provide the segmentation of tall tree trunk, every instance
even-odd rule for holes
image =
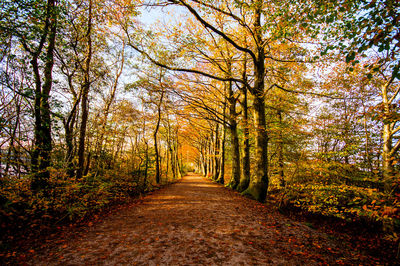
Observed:
[[[203,150],[203,154],[204,170],[204,176],[207,177],[209,172],[207,171],[209,170],[208,163],[209,163],[208,158],[208,147],[207,143],[208,143],[206,139],[203,144],[204,145]]]
[[[81,121],[79,141],[78,154],[78,166],[76,178],[79,179],[81,178],[84,170],[85,154],[85,147],[86,131],[88,116],[88,96],[90,88],[90,66],[92,54],[92,41],[91,37],[92,23],[92,0],[89,0],[88,19],[86,36],[87,40],[87,51],[85,64],[84,75],[84,82],[82,90],[81,109],[82,114],[81,115]]]
[[[75,172],[73,161],[74,153],[74,133],[73,135],[77,114],[77,108],[79,104],[80,100],[80,95],[77,99],[75,96],[73,107],[67,118],[63,120],[64,129],[65,135],[65,140],[67,148],[66,155],[66,157],[67,175],[72,178]]]
[[[143,187],[145,188],[147,187],[148,171],[149,155],[149,151],[148,153],[149,147],[148,143],[145,139],[145,147],[146,145],[145,152],[145,169],[144,176]]]
[[[213,169],[214,171],[213,162],[214,164],[213,155],[214,154],[213,147],[213,133],[211,129],[211,133],[209,137],[208,146],[208,158],[209,164],[208,162],[209,168],[209,173],[208,178],[212,178],[213,174],[214,174]]]
[[[167,116],[167,124],[166,126],[167,130],[166,135],[167,133],[167,139],[166,156],[166,176],[168,182],[169,180],[169,166],[171,163],[171,168],[172,166],[172,156],[170,138],[169,120],[169,116]]]
[[[51,29],[49,36],[48,46],[46,58],[46,62],[44,70],[44,82],[43,86],[41,103],[42,129],[42,137],[43,144],[42,152],[40,156],[41,158],[39,168],[42,169],[46,169],[50,166],[51,162],[52,141],[51,130],[51,116],[49,99],[53,81],[52,77],[52,73],[54,62],[54,54],[56,38],[56,14],[54,14]],[[53,3],[52,13],[56,13],[56,11]],[[48,177],[50,173],[46,172],[45,176]]]
[[[225,151],[226,133],[227,129],[226,118],[226,106],[227,108],[226,98],[223,103],[223,125],[221,138],[220,145],[220,166],[219,175],[217,179],[217,182],[221,184],[224,184],[225,182],[224,175],[225,177]],[[226,91],[226,86],[225,89]]]
[[[174,135],[175,143],[175,148],[176,162],[177,176],[179,179],[182,178],[182,169],[181,164],[179,160],[179,146],[178,133],[178,129],[176,129],[176,131]]]
[[[32,60],[30,62],[32,66],[35,83],[34,109],[34,144],[31,159],[31,169],[34,175],[38,175],[39,169],[39,160],[41,151],[42,135],[41,130],[42,124],[41,109],[40,109],[42,94],[42,85],[40,75],[38,60],[39,52],[36,52],[33,56]],[[38,179],[33,186],[32,184],[32,188],[35,189],[41,185],[36,183]],[[34,181],[37,177],[34,177]]]
[[[176,175],[174,157],[173,146],[171,134],[171,127],[169,118],[168,116],[167,123],[167,141],[168,149],[170,156],[170,160],[172,176],[172,179],[176,180]],[[167,169],[167,177],[168,175],[168,167]]]
[[[237,130],[236,111],[236,100],[233,93],[232,82],[229,81],[227,84],[228,102],[229,106],[228,123],[229,123],[228,127],[230,132],[231,146],[232,168],[232,173],[231,178],[227,186],[233,189],[237,188],[240,182],[240,150],[239,139]]]
[[[389,191],[390,189],[392,180],[394,172],[393,159],[391,154],[392,150],[392,142],[391,125],[392,124],[388,123],[383,125],[383,132],[382,136],[383,142],[382,159],[383,175],[386,189],[384,190]]]
[[[47,3],[48,12],[47,17],[49,28],[50,29],[46,53],[44,71],[44,82],[42,87],[40,79],[38,60],[40,51],[35,54],[31,62],[34,71],[35,83],[36,87],[35,92],[35,100],[34,104],[35,114],[35,128],[34,132],[35,136],[35,145],[32,158],[32,169],[34,173],[31,186],[34,191],[46,188],[48,185],[48,181],[50,174],[48,168],[51,164],[52,138],[51,135],[51,115],[49,102],[49,98],[53,82],[52,78],[52,74],[54,62],[54,53],[57,29],[57,12],[54,0],[49,0]],[[46,38],[47,33],[45,33],[44,38]]]
[[[400,128],[395,128],[397,121],[391,121],[391,117],[394,111],[392,108],[393,106],[392,102],[395,98],[396,94],[392,96],[390,100],[388,97],[388,89],[395,77],[393,77],[385,83],[381,88],[382,99],[383,107],[383,123],[382,139],[383,143],[382,156],[383,180],[385,184],[385,192],[389,193],[391,191],[395,175],[394,170],[394,157],[395,153],[399,151],[400,145],[400,139],[393,145],[393,136]]]
[[[249,186],[243,193],[243,194],[262,202],[265,200],[268,188],[268,152],[267,148],[268,142],[268,137],[265,126],[265,109],[264,100],[256,97],[254,101],[254,114],[256,131],[255,132],[255,140],[256,158],[255,162],[256,166],[256,170],[255,174],[251,178]]]
[[[161,119],[161,107],[164,95],[164,90],[163,88],[160,97],[159,102],[157,106],[157,121],[155,129],[153,134],[154,140],[155,155],[156,169],[156,174],[155,179],[156,177],[156,183],[159,184],[160,182],[160,167],[159,158],[158,141],[157,137]]]
[[[171,144],[170,148],[171,158],[171,167],[173,178],[174,179],[178,178],[177,177],[176,171],[177,172],[175,160],[175,156],[174,151],[172,147],[172,142]]]
[[[206,175],[206,171],[204,155],[204,151],[202,143],[200,143],[200,152],[199,161],[201,173],[204,177]]]
[[[211,129],[209,141],[209,155],[210,169],[210,173],[209,178],[212,178],[214,175],[214,132],[211,126]]]
[[[285,187],[284,167],[283,148],[284,143],[283,142],[283,130],[282,111],[278,109],[279,128],[277,144],[277,148],[278,166],[278,172],[280,185],[281,187]]]
[[[240,179],[240,183],[237,189],[240,192],[242,192],[248,188],[250,181],[250,130],[248,120],[249,122],[248,111],[248,95],[246,86],[244,86],[240,89],[243,95],[243,101],[241,102],[243,118],[243,147],[242,170],[242,174]],[[247,78],[246,57],[244,61],[243,73],[242,78],[245,84],[247,83]]]
[[[166,160],[166,181],[169,182],[169,172],[170,156],[170,150],[169,146],[168,148],[169,144],[166,145],[168,145],[165,152]]]
[[[222,132],[222,134],[220,144],[220,156],[219,161],[220,159],[219,168],[220,166],[218,177],[216,181],[221,184],[224,184],[225,182],[224,175],[225,177],[225,151],[226,133],[226,126],[224,125]]]
[[[264,93],[265,91],[264,86],[265,64],[264,66],[265,56],[265,52],[262,39],[261,16],[263,5],[263,0],[257,0],[255,4],[254,36],[257,44],[256,56],[254,60],[254,86],[252,90],[252,93],[254,97],[254,103],[255,135],[255,142],[256,158],[255,162],[256,168],[255,174],[251,178],[249,186],[243,193],[245,195],[255,199],[261,202],[265,201],[268,189],[268,134],[266,129],[265,106]]]
[[[214,161],[213,166],[214,164],[214,169],[213,180],[215,181],[218,179],[220,167],[219,166],[219,161],[220,163],[219,157],[220,151],[221,153],[219,142],[220,142],[219,133],[219,123],[217,123],[216,126],[215,130],[214,149],[214,154],[213,159]]]

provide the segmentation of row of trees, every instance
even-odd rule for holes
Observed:
[[[111,25],[118,25],[120,18],[133,18],[138,14],[133,4],[122,1],[48,1],[3,1],[1,5],[1,119],[0,129],[1,165],[0,174],[2,180],[31,179],[31,189],[36,192],[50,190],[49,179],[53,168],[58,172],[64,172],[68,178],[79,180],[88,176],[100,177],[111,171],[134,176],[143,183],[161,183],[181,176],[182,162],[179,154],[182,141],[179,137],[180,126],[175,118],[177,113],[171,107],[175,101],[168,90],[171,85],[170,78],[160,69],[139,70],[135,68],[132,52],[127,49],[127,38],[122,29]]]
[[[395,168],[398,149],[400,145],[396,137],[398,124],[397,107],[399,89],[398,56],[399,49],[398,4],[391,1],[334,1],[326,3],[321,1],[302,1],[284,4],[280,1],[221,1],[214,3],[194,1],[169,1],[153,3],[154,6],[173,6],[188,16],[170,31],[161,30],[156,34],[157,38],[168,40],[163,47],[149,49],[142,40],[129,40],[128,45],[143,55],[154,64],[183,75],[179,77],[185,83],[176,87],[175,92],[187,105],[186,110],[193,116],[207,121],[194,126],[205,133],[197,134],[198,170],[222,183],[224,158],[230,158],[230,178],[228,186],[261,201],[265,200],[269,183],[279,183],[282,187],[291,177],[299,176],[299,163],[314,160],[352,165],[370,176],[377,174],[389,193],[396,186]],[[151,37],[145,36],[146,41],[151,43]],[[130,28],[126,26],[125,31],[129,35]]]
[[[282,187],[305,176],[309,162],[335,162],[352,166],[369,176],[378,176],[390,192],[396,183],[395,170],[400,143],[397,139],[398,126],[399,60],[398,4],[394,1],[288,1],[221,1],[175,0],[138,2],[114,1],[4,1],[1,11],[2,83],[2,175],[9,175],[12,168],[19,176],[23,171],[33,174],[32,190],[46,189],[50,165],[66,169],[68,176],[79,179],[91,173],[98,177],[107,167],[139,172],[153,165],[155,181],[159,183],[163,172],[178,177],[182,166],[179,147],[185,140],[197,149],[196,165],[199,171],[221,183],[227,182],[228,186],[260,201],[264,201],[270,184]],[[138,8],[143,5],[147,7],[172,9],[181,15],[180,21],[161,21],[149,31],[138,22]]]

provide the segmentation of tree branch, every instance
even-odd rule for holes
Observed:
[[[400,91],[400,86],[398,86],[396,90],[388,102],[390,105],[392,103],[395,98],[396,98]]]
[[[268,90],[274,88],[272,87],[276,87],[284,91],[292,93],[301,94],[306,94],[311,95],[328,98],[333,99],[341,100],[346,99],[351,99],[349,98],[345,98],[332,96],[318,93],[312,92],[306,92],[293,90],[287,89],[277,84],[273,84]],[[358,98],[350,98],[353,99],[360,99]]]
[[[214,79],[222,81],[232,81],[241,82],[241,80],[233,78],[225,78],[213,75],[199,70],[193,69],[180,68],[176,67],[169,66],[154,59],[146,52],[137,46],[132,43],[128,34],[128,45],[135,50],[143,55],[154,64],[160,67],[170,70],[175,71],[192,73],[201,75]]]
[[[203,2],[204,1],[194,0],[190,0],[200,5],[204,6],[221,13],[234,19],[242,26],[248,29],[251,34],[253,35],[253,33],[249,26],[239,17],[232,13],[232,12],[228,6],[229,11],[230,12],[228,12],[217,7]]]
[[[393,156],[400,148],[400,140],[398,140],[392,149],[389,154],[389,158]]]
[[[239,45],[224,33],[216,28],[206,21],[200,16],[196,10],[184,1],[182,0],[168,0],[169,2],[182,5],[186,7],[204,27],[211,29],[211,30],[219,35],[237,49],[243,52],[250,54],[250,55],[255,62],[256,60],[256,56],[250,49],[243,47]]]

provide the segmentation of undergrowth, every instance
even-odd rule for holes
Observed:
[[[8,180],[3,178],[0,188],[0,225],[1,229],[0,238],[5,238],[7,234],[26,228],[34,228],[44,224],[59,224],[69,222],[76,221],[116,203],[124,202],[131,198],[136,196],[149,189],[148,184],[143,184],[140,178],[136,176],[110,172],[98,177],[89,175],[79,179],[68,177],[63,171],[52,169],[49,181],[48,189],[34,193],[31,189],[31,183],[30,178]]]
[[[393,182],[393,190],[388,193],[382,189],[382,185],[379,179],[373,176],[366,176],[363,172],[352,169],[346,168],[346,165],[320,165],[312,167],[308,164],[307,175],[299,175],[287,182],[284,188],[276,189],[271,191],[270,197],[275,198],[278,202],[279,207],[283,209],[297,209],[315,215],[340,219],[347,222],[362,222],[362,223],[381,230],[386,233],[386,237],[390,240],[398,241],[400,229],[400,194],[396,189],[400,184],[396,181]]]

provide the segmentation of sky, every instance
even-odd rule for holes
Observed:
[[[180,17],[185,15],[185,9],[174,6],[168,6],[166,7],[158,7],[148,8],[142,7],[139,9],[141,14],[138,16],[138,20],[142,23],[148,26],[149,26],[160,21],[162,22],[169,23],[175,20],[175,21],[179,20]]]

